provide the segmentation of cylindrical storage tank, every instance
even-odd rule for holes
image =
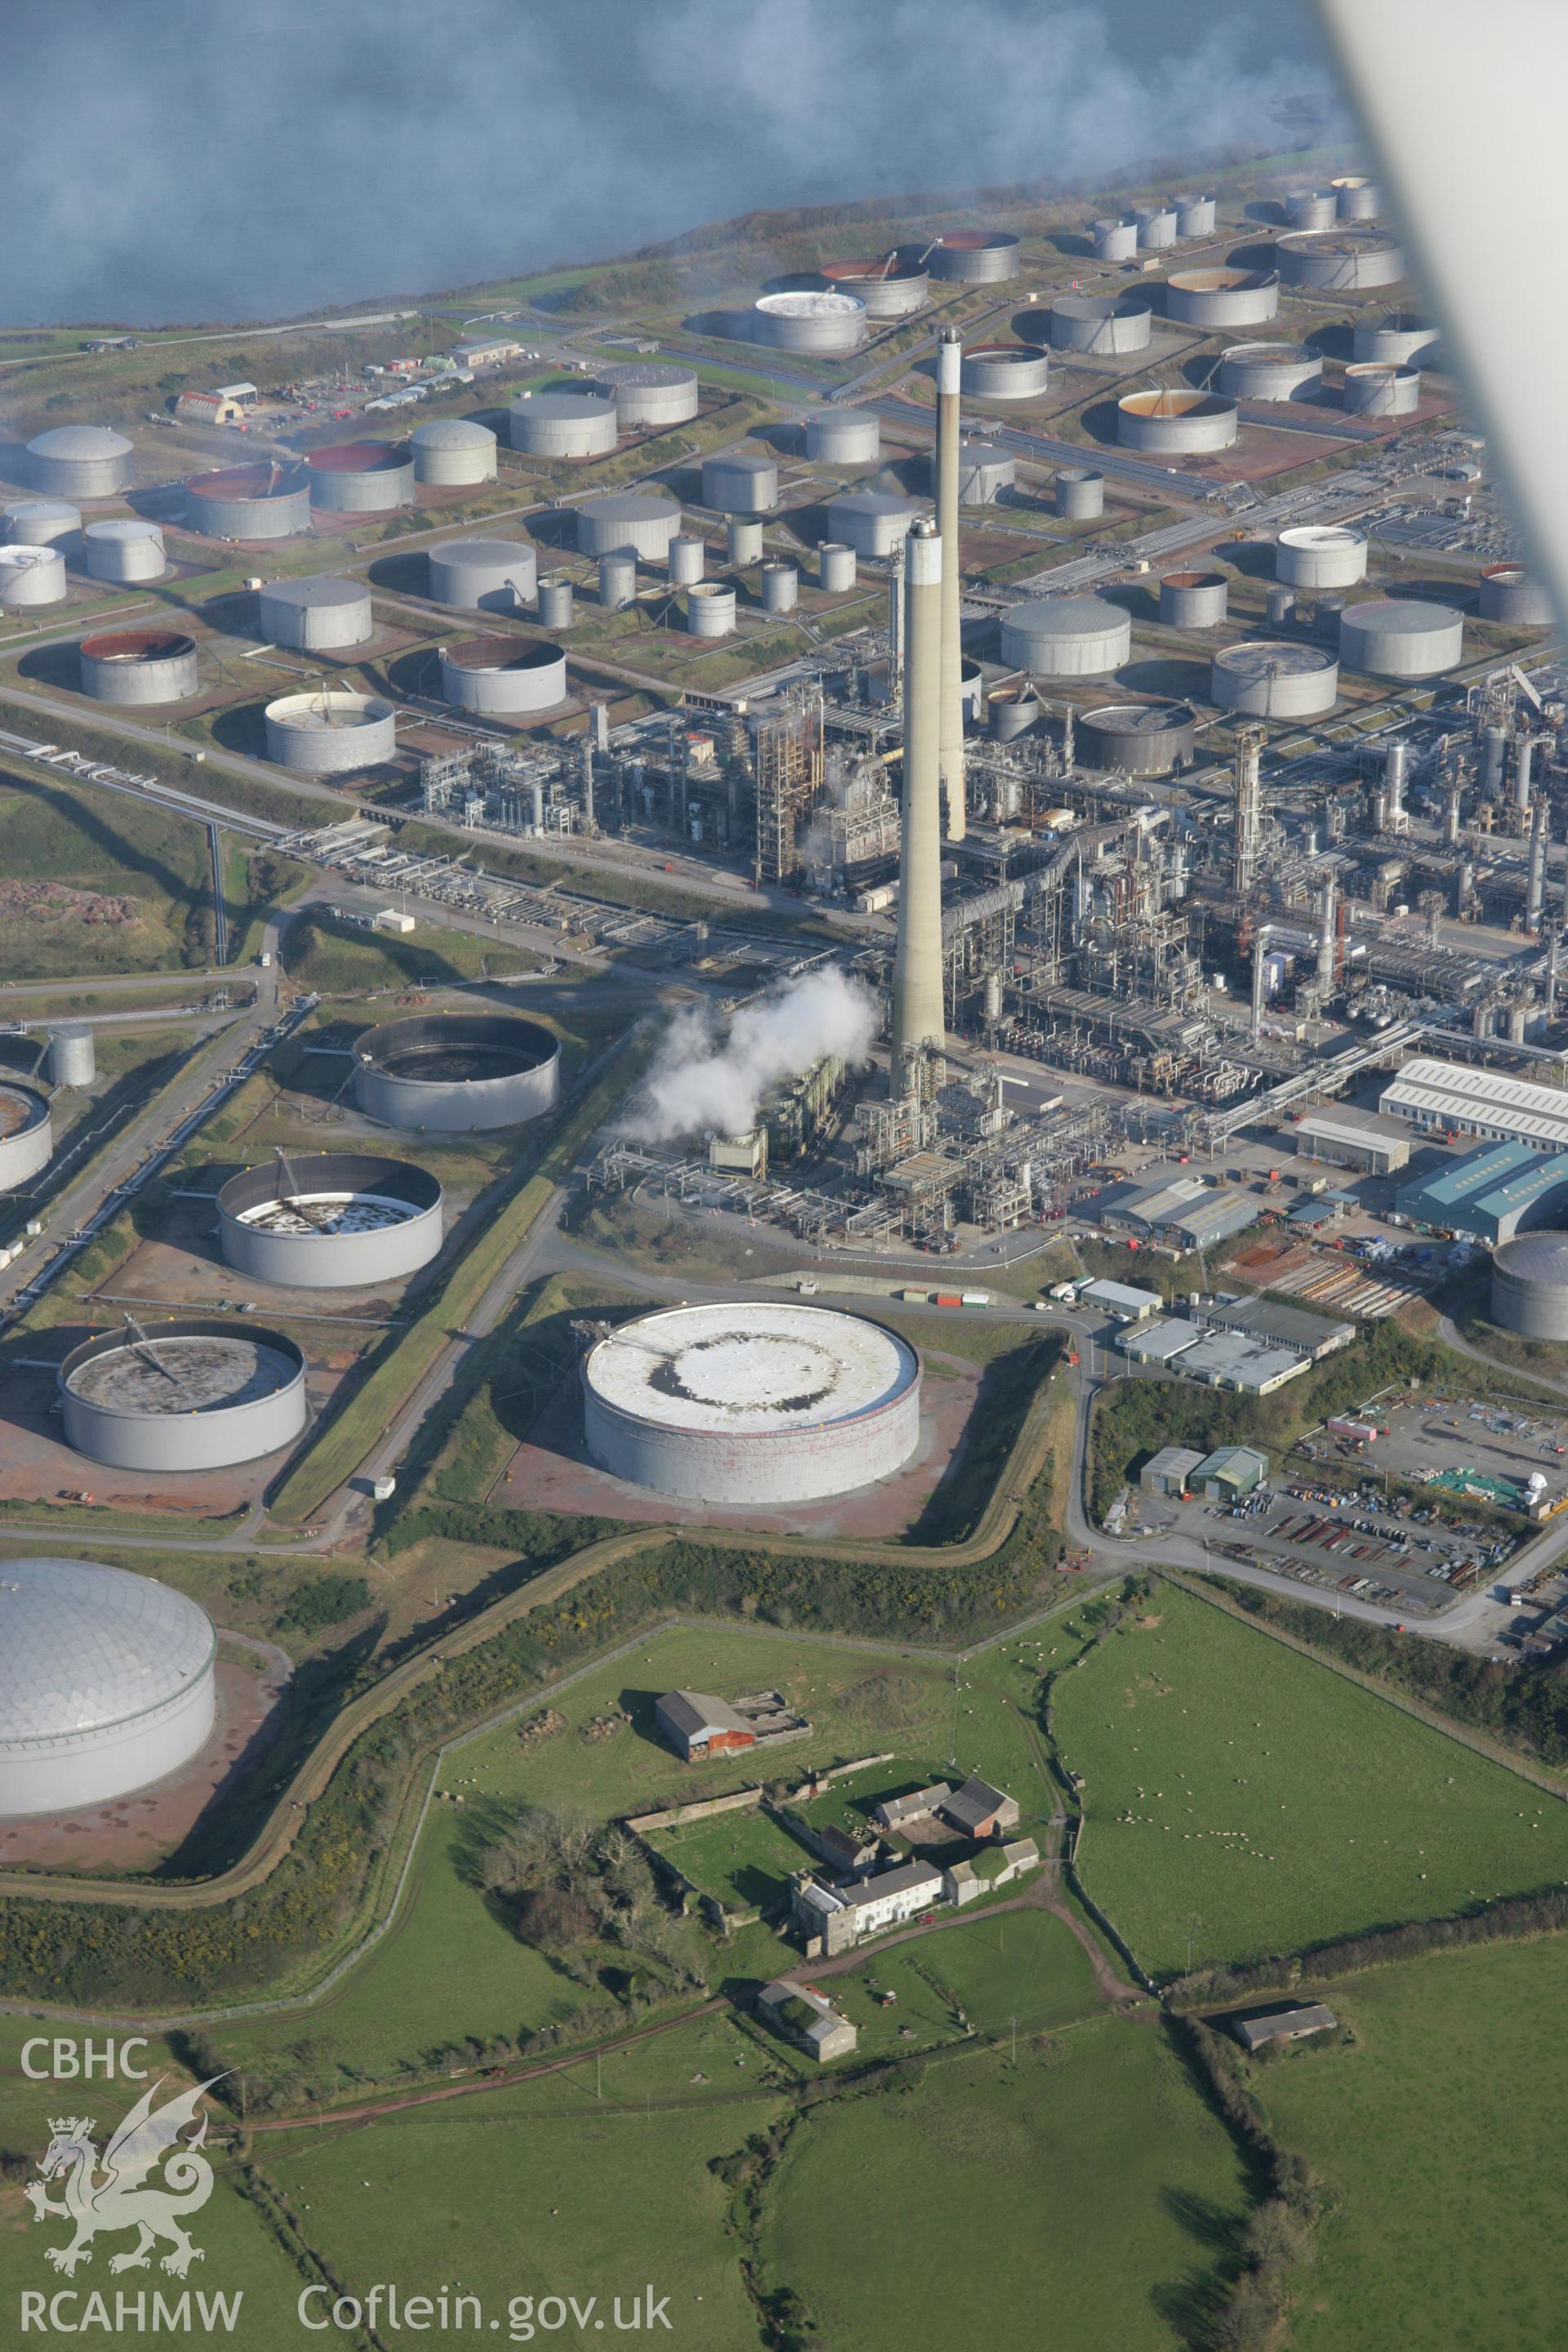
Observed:
[[[960,440],[958,457],[958,497],[961,506],[983,506],[994,502],[1003,490],[1014,487],[1016,465],[1013,454],[990,440],[965,437]],[[935,456],[929,461],[934,496]]]
[[[68,1024],[50,1033],[47,1060],[47,1076],[56,1087],[75,1088],[91,1086],[96,1076],[96,1059],[93,1030],[86,1024]]]
[[[984,676],[980,663],[968,656],[962,656],[960,667],[960,702],[964,719],[978,723],[982,711],[984,690]]]
[[[185,519],[189,529],[205,536],[232,541],[267,541],[303,533],[310,524],[310,478],[304,466],[295,462],[261,461],[193,475],[185,480]]]
[[[1278,314],[1280,278],[1277,271],[1222,268],[1173,273],[1165,283],[1166,315],[1180,323],[1214,330],[1245,327],[1264,323]]]
[[[1383,417],[1410,415],[1418,411],[1421,396],[1421,376],[1419,369],[1381,362],[1352,362],[1345,368],[1342,391],[1343,404],[1347,414],[1369,417]]]
[[[123,707],[171,704],[195,697],[201,689],[195,641],[183,632],[152,628],[107,633],[85,638],[78,647],[81,690],[100,702]]]
[[[701,582],[704,576],[707,551],[705,541],[698,537],[682,535],[671,540],[668,562],[668,577],[672,585],[688,586]]]
[[[568,696],[564,651],[553,644],[509,636],[485,636],[440,648],[442,700],[470,712],[500,715],[532,714],[557,708]]]
[[[793,1506],[870,1485],[900,1469],[920,1443],[921,1365],[915,1351],[898,1335],[861,1317],[794,1302],[695,1305],[647,1314],[622,1324],[588,1351],[582,1369],[586,1449],[600,1468],[639,1487],[710,1504]]]
[[[889,255],[826,264],[819,273],[828,289],[861,301],[868,320],[883,320],[907,316],[921,309],[929,298],[929,270],[911,256],[908,258],[896,251]]]
[[[1339,219],[1339,204],[1337,191],[1332,186],[1323,189],[1295,194],[1286,201],[1291,228],[1302,232],[1314,232],[1332,228]]]
[[[737,597],[733,586],[717,583],[697,583],[690,588],[688,598],[688,629],[691,636],[707,639],[721,637],[734,633],[737,618]]]
[[[1518,1235],[1500,1245],[1494,1254],[1490,1290],[1490,1318],[1500,1328],[1526,1337],[1551,1341],[1568,1340],[1568,1233],[1540,1231]]]
[[[756,340],[773,348],[801,354],[838,355],[853,352],[866,340],[867,314],[864,304],[852,297],[834,292],[795,291],[763,296],[754,306],[752,315]]]
[[[1001,625],[1001,657],[1004,664],[1043,677],[1097,676],[1113,670],[1130,657],[1131,628],[1130,614],[1100,596],[1068,596],[1030,600],[1004,612]]]
[[[139,1573],[76,1559],[9,1558],[0,1587],[0,1817],[73,1814],[116,1802],[176,1773],[205,1747],[214,1730],[217,1635],[205,1611],[183,1593]]]
[[[1125,262],[1135,257],[1138,243],[1138,226],[1135,219],[1126,218],[1116,220],[1100,220],[1092,224],[1089,233],[1093,243],[1096,258],[1104,263]]]
[[[1315,631],[1337,647],[1339,619],[1348,600],[1344,593],[1338,592],[1320,592],[1315,594],[1313,607],[1313,625]]]
[[[853,547],[835,541],[824,541],[818,546],[819,583],[824,592],[841,593],[854,587],[857,580],[857,555]]]
[[[588,556],[629,551],[646,562],[666,562],[670,541],[680,532],[682,519],[678,504],[648,494],[617,493],[584,501],[574,509],[577,551]]]
[[[1075,730],[1075,743],[1079,762],[1092,769],[1121,772],[1136,776],[1164,775],[1191,763],[1194,754],[1196,716],[1189,704],[1182,702],[1107,706],[1079,715]]]
[[[264,712],[268,758],[299,772],[318,775],[351,772],[391,761],[396,755],[395,706],[371,695],[339,688],[281,697],[268,705]]]
[[[852,547],[860,556],[887,557],[899,553],[910,527],[922,509],[919,501],[893,493],[858,490],[835,497],[828,504],[828,523],[832,537]]]
[[[17,609],[52,604],[63,601],[68,589],[64,558],[58,546],[37,547],[9,543],[0,548],[0,608]]]
[[[509,408],[509,435],[512,448],[558,460],[591,458],[613,453],[617,444],[619,423],[616,402],[609,394],[580,391],[524,394]]]
[[[1434,362],[1440,336],[1436,322],[1417,313],[1395,310],[1352,322],[1352,362],[1408,366]]]
[[[1154,207],[1135,212],[1138,249],[1144,252],[1166,249],[1176,242],[1178,231],[1177,214],[1169,206]]]
[[[1216,204],[1214,195],[1178,196],[1174,201],[1178,237],[1183,241],[1212,236],[1216,229]]]
[[[1292,586],[1286,584],[1275,584],[1267,588],[1265,602],[1265,618],[1269,626],[1285,627],[1296,617],[1296,591]]]
[[[1549,592],[1521,563],[1502,561],[1481,568],[1478,613],[1481,619],[1521,629],[1547,627],[1554,625],[1554,614]]]
[[[752,515],[770,512],[777,506],[779,490],[777,460],[770,454],[742,449],[704,457],[701,469],[701,499],[703,506],[717,512]]]
[[[992,690],[987,699],[987,712],[990,732],[997,741],[1012,740],[1033,729],[1040,718],[1040,702],[1031,688],[1022,686],[1002,686]]]
[[[416,482],[435,486],[471,486],[498,478],[498,438],[491,429],[471,419],[431,419],[415,427],[411,438]]]
[[[1238,436],[1238,412],[1235,399],[1197,391],[1165,388],[1126,394],[1118,403],[1118,438],[1121,446],[1148,453],[1173,455],[1214,452],[1235,445]]]
[[[83,551],[86,571],[90,577],[102,582],[119,583],[162,579],[167,568],[163,534],[157,523],[139,518],[111,518],[88,524],[83,535]]]
[[[1312,645],[1247,640],[1218,650],[1211,662],[1210,698],[1217,707],[1254,717],[1296,719],[1331,712],[1338,699],[1338,663],[1333,656]]]
[[[1501,725],[1492,724],[1483,729],[1481,740],[1482,761],[1479,782],[1481,791],[1488,795],[1500,795],[1503,782],[1507,741],[1507,731]]]
[[[1310,525],[1288,529],[1280,533],[1275,547],[1275,578],[1295,588],[1312,590],[1346,587],[1365,579],[1369,548],[1365,533],[1350,526]]]
[[[442,1186],[432,1174],[410,1163],[353,1152],[282,1159],[246,1170],[226,1181],[217,1194],[219,1238],[225,1263],[257,1281],[303,1289],[357,1287],[405,1278],[433,1261],[442,1246]]]
[[[795,608],[798,597],[798,571],[795,564],[780,560],[764,562],[761,568],[760,578],[761,601],[765,611],[776,614],[787,612]]]
[[[597,567],[597,594],[600,606],[608,611],[621,610],[634,603],[637,592],[636,558],[628,552],[612,552],[599,556]]]
[[[553,633],[572,626],[574,619],[574,595],[573,583],[558,577],[544,581],[538,590],[538,614],[541,625]]]
[[[1321,386],[1323,364],[1321,354],[1301,344],[1251,342],[1230,346],[1222,355],[1219,377],[1219,390],[1237,398],[1276,403],[1308,398]]]
[[[359,1110],[387,1127],[441,1134],[483,1131],[523,1123],[552,1110],[559,1096],[560,1049],[554,1034],[541,1024],[512,1015],[442,1013],[398,1020],[366,1031],[355,1042],[354,1097]]]
[[[68,558],[79,545],[82,520],[79,509],[67,501],[50,499],[12,500],[4,507],[4,539],[9,542],[42,547],[54,546]]]
[[[950,283],[994,283],[1017,277],[1020,264],[1019,237],[1001,230],[960,230],[944,233],[929,255],[930,276]]]
[[[1344,175],[1331,183],[1335,195],[1338,220],[1345,222],[1359,222],[1375,218],[1381,207],[1381,193],[1374,181],[1361,175]]]
[[[805,419],[805,447],[809,460],[837,465],[868,465],[878,463],[880,454],[879,420],[875,412],[851,407],[819,411]]]
[[[416,491],[414,459],[408,444],[367,439],[323,447],[311,452],[305,460],[310,478],[311,505],[319,510],[348,512],[385,512],[414,503]]]
[[[1049,365],[1047,354],[1040,349],[1020,344],[987,344],[974,346],[963,352],[961,366],[961,390],[971,396],[990,400],[1012,401],[1038,397],[1047,389]]]
[[[66,1442],[79,1454],[114,1467],[140,1471],[206,1471],[262,1458],[292,1444],[305,1430],[308,1415],[305,1360],[295,1341],[279,1332],[215,1318],[183,1317],[142,1326],[143,1336],[116,1329],[79,1344],[62,1360],[58,1376]]]
[[[434,602],[461,610],[514,614],[533,602],[537,592],[537,556],[531,544],[510,540],[477,538],[441,542],[428,550],[428,592]]]
[[[1068,293],[1054,299],[1047,325],[1052,347],[1097,354],[1127,353],[1148,347],[1151,339],[1152,304],[1142,295],[1099,296]]]
[[[1321,290],[1368,289],[1398,282],[1405,275],[1405,253],[1395,239],[1377,229],[1334,227],[1313,233],[1292,234],[1280,239],[1277,247],[1287,283]]]
[[[1423,678],[1443,674],[1459,662],[1463,650],[1463,614],[1441,603],[1413,601],[1374,601],[1348,607],[1341,616],[1339,645],[1341,661],[1351,668],[1373,676],[1396,678]]]
[[[370,588],[356,581],[321,575],[271,582],[259,590],[258,625],[261,636],[269,643],[301,650],[331,651],[366,643],[374,632]]]
[[[0,1192],[9,1192],[26,1182],[47,1166],[54,1148],[48,1098],[31,1087],[6,1077],[0,1079]]]
[[[27,478],[34,489],[73,500],[109,497],[130,488],[134,478],[135,452],[132,442],[110,428],[74,424],[51,429],[36,436],[26,446]]]
[[[727,562],[732,568],[744,568],[762,560],[763,550],[763,530],[761,522],[744,519],[731,519],[727,530]]]
[[[1059,517],[1075,520],[1091,520],[1102,515],[1104,508],[1104,477],[1096,470],[1082,468],[1065,468],[1058,471],[1054,484],[1056,514]]]
[[[598,372],[593,388],[613,399],[621,429],[660,432],[693,419],[700,411],[700,383],[695,371],[682,365],[659,362],[636,362],[608,365]]]
[[[1159,597],[1160,620],[1163,625],[1184,630],[1216,626],[1227,617],[1228,583],[1226,573],[1217,571],[1186,570],[1164,576],[1160,582]]]

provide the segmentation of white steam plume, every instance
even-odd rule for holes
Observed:
[[[879,1022],[877,1002],[865,987],[832,967],[788,980],[737,1011],[722,1036],[710,1011],[695,1007],[674,1020],[621,1132],[646,1142],[665,1142],[698,1133],[742,1134],[755,1126],[761,1095],[776,1080],[803,1073],[824,1055],[837,1055],[850,1067],[867,1063]]]

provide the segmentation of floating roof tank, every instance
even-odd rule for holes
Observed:
[[[5,541],[35,546],[56,546],[68,556],[79,542],[82,520],[79,509],[67,501],[51,499],[27,499],[9,501],[4,508]]]
[[[1104,477],[1099,471],[1082,468],[1059,468],[1055,478],[1055,507],[1058,516],[1077,520],[1095,519],[1104,511]]]
[[[363,1032],[355,1042],[354,1097],[360,1111],[389,1127],[440,1134],[482,1131],[521,1124],[552,1110],[558,1097],[560,1058],[556,1036],[541,1024],[511,1015],[440,1013],[394,1021]]]
[[[1228,347],[1222,354],[1219,376],[1219,390],[1237,398],[1263,402],[1286,402],[1310,398],[1321,386],[1323,365],[1321,354],[1306,345],[1280,342],[1247,342]]]
[[[666,563],[670,541],[680,531],[682,520],[679,504],[644,493],[617,493],[582,501],[576,508],[576,544],[579,552],[591,556],[629,551],[644,562]]]
[[[201,691],[196,646],[193,638],[178,630],[142,628],[96,635],[82,640],[78,648],[81,690],[99,702],[122,707],[163,705],[191,699]]]
[[[1165,575],[1159,583],[1159,617],[1163,625],[1184,629],[1205,628],[1218,625],[1227,616],[1228,582],[1226,574],[1221,571],[1189,569]]]
[[[1418,411],[1421,396],[1421,376],[1419,369],[1393,363],[1363,362],[1349,363],[1344,372],[1342,399],[1347,415],[1373,417],[1405,415]]]
[[[618,441],[619,415],[615,399],[608,394],[582,391],[527,393],[512,403],[509,411],[509,431],[512,448],[557,459],[584,459],[613,453]]]
[[[842,465],[868,465],[877,463],[880,455],[879,419],[874,411],[848,406],[818,411],[805,418],[806,455],[813,461]]]
[[[1405,256],[1399,242],[1384,231],[1367,228],[1340,227],[1311,233],[1292,234],[1280,238],[1277,248],[1287,281],[1297,286],[1320,289],[1369,289],[1398,282],[1405,275]]]
[[[356,1153],[329,1153],[271,1161],[232,1176],[217,1193],[219,1237],[225,1262],[256,1281],[304,1289],[358,1287],[408,1277],[433,1261],[443,1244],[443,1187],[430,1172],[404,1161]]]
[[[1238,437],[1238,411],[1235,399],[1198,391],[1166,387],[1123,395],[1118,402],[1118,440],[1122,446],[1148,453],[1184,454],[1213,452],[1233,446]]]
[[[1372,179],[1361,175],[1343,175],[1330,183],[1335,194],[1338,220],[1344,222],[1357,222],[1375,218],[1381,207],[1381,191]]]
[[[1070,595],[1028,601],[1005,610],[1001,622],[1001,658],[1005,665],[1045,677],[1097,676],[1113,670],[1131,656],[1131,615],[1121,606],[1095,595]]]
[[[1347,525],[1309,525],[1291,528],[1280,532],[1275,550],[1275,578],[1291,586],[1311,590],[1349,586],[1365,579],[1369,548],[1365,533]]]
[[[537,591],[537,558],[531,544],[513,540],[476,538],[440,542],[428,550],[428,592],[434,602],[460,610],[512,613],[535,601]]]
[[[47,605],[64,601],[68,591],[64,557],[58,546],[36,547],[9,543],[0,548],[0,608],[14,609]]]
[[[692,636],[706,639],[723,637],[734,632],[737,619],[737,601],[735,588],[728,583],[697,582],[688,591],[688,631]]]
[[[319,510],[349,512],[384,512],[415,502],[415,466],[409,444],[364,439],[321,447],[310,453],[305,461],[310,476],[311,505]]]
[[[1011,740],[1031,730],[1037,723],[1041,714],[1041,704],[1032,688],[1011,684],[994,688],[987,697],[987,717],[992,736],[999,741]]]
[[[496,434],[489,427],[470,419],[429,419],[415,427],[411,436],[416,482],[437,486],[471,486],[498,478],[498,446]]]
[[[1479,608],[1480,619],[1520,629],[1549,627],[1556,624],[1550,593],[1521,562],[1503,562],[1481,567]]]
[[[117,1468],[155,1472],[205,1471],[262,1458],[291,1444],[305,1430],[308,1415],[305,1358],[295,1341],[280,1332],[216,1318],[184,1317],[100,1335],[75,1347],[60,1363],[58,1378],[66,1441],[78,1453]]]
[[[854,548],[858,555],[889,557],[898,552],[911,524],[923,510],[920,501],[899,494],[871,491],[854,491],[835,496],[828,504],[828,525],[833,538]]]
[[[1461,660],[1463,648],[1463,614],[1443,604],[1409,600],[1368,603],[1346,608],[1340,617],[1340,657],[1347,667],[1373,676],[1398,678],[1422,678],[1445,673]]]
[[[280,697],[266,706],[265,721],[268,758],[300,773],[318,775],[354,772],[395,758],[395,715],[393,704],[371,695],[344,688],[322,689]]]
[[[1054,348],[1101,354],[1127,353],[1148,347],[1152,336],[1152,304],[1143,295],[1097,296],[1069,293],[1057,296],[1052,302],[1049,316],[1049,340]]]
[[[1019,238],[1014,234],[998,230],[956,230],[943,233],[931,250],[928,260],[931,277],[942,280],[963,283],[994,283],[1016,277],[1020,267]]]
[[[315,575],[273,582],[263,586],[258,594],[258,629],[265,641],[296,649],[329,651],[366,643],[374,632],[370,588],[354,580]]]
[[[1277,270],[1248,270],[1236,267],[1173,272],[1165,283],[1165,305],[1168,317],[1182,323],[1211,329],[1225,329],[1262,324],[1278,314],[1280,278]]]
[[[1291,227],[1298,232],[1315,232],[1332,228],[1340,218],[1337,191],[1332,186],[1320,190],[1298,193],[1286,200]]]
[[[163,578],[167,569],[163,535],[158,523],[139,518],[110,518],[88,524],[83,535],[84,565],[90,578],[120,584]]]
[[[1500,1328],[1528,1338],[1554,1341],[1568,1339],[1568,1234],[1541,1231],[1519,1235],[1499,1245],[1493,1259],[1490,1297],[1490,1319]]]
[[[53,1150],[51,1114],[47,1098],[30,1087],[6,1077],[0,1077],[0,1193],[12,1192],[46,1168]]]
[[[1435,363],[1440,332],[1436,321],[1414,311],[1396,310],[1371,314],[1352,322],[1352,358],[1355,362],[1374,362],[1397,365],[1415,365],[1421,362]]]
[[[1075,730],[1076,749],[1081,763],[1089,768],[1140,776],[1165,775],[1190,763],[1194,756],[1195,715],[1190,704],[1180,701],[1168,703],[1121,704],[1101,707],[1079,715]]]
[[[769,452],[738,449],[705,457],[701,467],[701,503],[712,511],[749,515],[771,512],[778,504],[779,482],[777,459]]]
[[[977,398],[1008,401],[1036,398],[1047,389],[1049,364],[1046,352],[1038,347],[1001,343],[973,346],[963,352],[962,361],[962,390]]]
[[[880,256],[825,264],[819,273],[829,290],[849,295],[862,303],[868,319],[881,320],[907,316],[920,310],[929,299],[929,271],[908,250]]]
[[[1258,639],[1219,648],[1211,662],[1210,699],[1220,708],[1262,718],[1297,719],[1332,711],[1338,699],[1339,665],[1334,656],[1317,646]]]
[[[682,365],[642,361],[608,365],[598,372],[593,389],[608,394],[614,401],[621,429],[663,431],[697,417],[700,406],[700,382],[695,371]]]
[[[185,481],[185,519],[189,529],[207,537],[232,541],[267,541],[303,533],[310,524],[310,478],[304,465],[293,462],[260,461],[191,475]]]
[[[795,291],[762,296],[754,306],[752,315],[757,340],[773,347],[802,354],[834,355],[856,351],[866,339],[867,312],[863,303],[849,296],[834,292]]]
[[[131,487],[134,478],[135,454],[132,442],[109,427],[73,424],[47,430],[26,444],[27,476],[34,489],[75,500],[112,496]]]
[[[552,644],[511,636],[483,636],[440,648],[442,700],[471,712],[499,715],[535,714],[558,708],[568,697],[566,661],[563,648]]]

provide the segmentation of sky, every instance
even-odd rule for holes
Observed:
[[[605,257],[756,207],[787,207],[888,193],[1103,174],[1151,157],[1231,144],[1287,145],[1277,108],[1289,99],[1332,99],[1333,78],[1305,0],[5,0],[0,11],[0,87],[5,90],[7,232],[0,257],[0,325],[121,320],[129,324],[266,319]]]

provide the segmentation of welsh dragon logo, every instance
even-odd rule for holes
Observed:
[[[47,2262],[68,2276],[91,2258],[93,2239],[101,2232],[139,2231],[137,2245],[110,2258],[110,2273],[147,2267],[155,2246],[166,2241],[171,2250],[161,2259],[162,2270],[182,2278],[204,2252],[193,2243],[183,2223],[206,2204],[215,2177],[204,2149],[208,2120],[205,2112],[192,2138],[180,2137],[197,2118],[199,2104],[216,2076],[153,2110],[163,2077],[150,2086],[114,2131],[100,2158],[93,2139],[94,2119],[73,2116],[50,2118],[51,2141],[25,2192],[37,2221],[58,2219],[73,2222],[75,2233],[69,2243],[46,2249]],[[62,2199],[51,2200],[45,2184],[64,2179]],[[162,2178],[149,2179],[162,2163]]]

